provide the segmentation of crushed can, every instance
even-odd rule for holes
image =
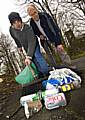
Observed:
[[[75,89],[77,89],[81,87],[81,83],[80,82],[76,80],[76,81],[71,82],[71,83],[60,86],[60,90],[63,92],[69,91]]]
[[[69,84],[62,85],[61,87],[61,91],[65,92],[68,91],[75,89],[74,84],[73,83],[69,83]]]

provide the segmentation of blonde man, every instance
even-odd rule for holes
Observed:
[[[65,50],[62,44],[61,36],[60,34],[60,30],[58,26],[56,25],[55,24],[53,20],[49,14],[42,12],[38,12],[38,10],[36,6],[32,3],[30,3],[27,8],[28,15],[31,17],[30,23],[32,27],[35,34],[36,35],[39,37],[40,37],[41,42],[44,48],[44,44],[43,44],[45,40],[45,38],[52,43],[54,43],[57,51],[62,61],[62,63],[66,64],[67,65],[71,66],[71,60],[69,56]]]

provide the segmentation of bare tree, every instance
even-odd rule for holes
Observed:
[[[9,37],[7,36],[4,35],[6,34],[1,34],[0,41],[0,53],[1,57],[4,57],[2,58],[6,61],[4,61],[6,64],[7,66],[9,62],[9,65],[11,65],[10,60],[9,53],[10,55],[10,49],[11,41],[7,41],[9,40]],[[9,70],[9,67],[8,68]]]
[[[16,75],[17,73],[16,69],[19,67],[15,67],[17,66],[13,63],[15,63],[15,56],[14,56],[12,51],[11,53],[11,49],[12,43],[13,41],[8,37],[10,36],[6,36],[6,35],[2,33],[0,39],[0,58],[4,58],[3,59],[4,64],[7,66],[7,71],[10,72],[14,72]],[[17,65],[18,63],[19,62],[16,63]],[[19,72],[19,69],[18,70]]]
[[[85,16],[85,0],[70,0],[67,2],[71,3],[76,7],[82,11]]]

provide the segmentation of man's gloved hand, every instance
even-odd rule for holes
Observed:
[[[40,39],[41,41],[45,41],[45,37],[46,38],[44,35],[40,35]]]
[[[65,51],[63,45],[61,44],[62,45],[57,45],[57,51],[62,53],[63,52]]]
[[[40,35],[40,41],[42,46],[43,46],[46,39],[47,38],[43,35]]]

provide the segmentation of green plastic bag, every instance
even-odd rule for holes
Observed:
[[[36,76],[37,77],[38,76],[38,72],[36,67],[34,63],[32,62],[30,65],[26,66],[20,74],[15,77],[16,82],[23,85],[23,84],[27,84],[34,80]]]

